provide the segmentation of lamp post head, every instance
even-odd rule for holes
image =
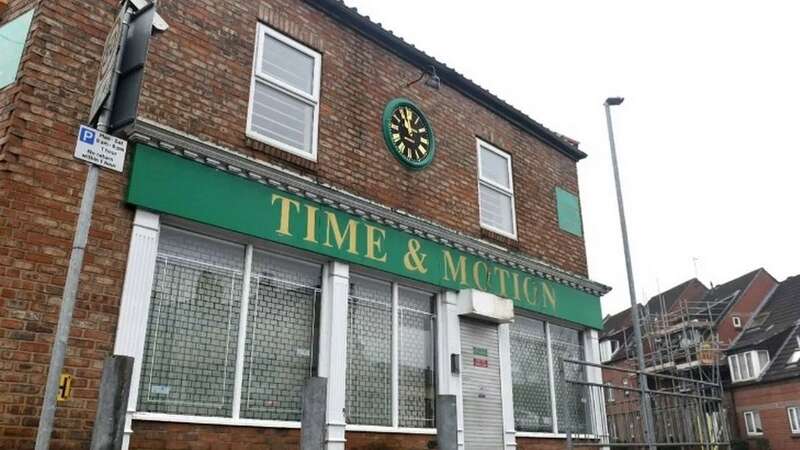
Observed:
[[[604,105],[609,106],[615,106],[619,105],[624,102],[624,98],[622,97],[610,97],[605,100],[605,101]]]

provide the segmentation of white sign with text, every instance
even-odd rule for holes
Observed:
[[[118,172],[122,172],[124,166],[127,141],[99,131],[81,124],[79,131],[74,154],[76,158],[92,163],[96,165],[114,170]]]

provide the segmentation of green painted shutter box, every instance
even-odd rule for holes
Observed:
[[[508,298],[518,307],[598,329],[603,328],[599,298],[588,293],[457,250],[407,232],[400,231],[245,178],[216,169],[139,143],[135,148],[127,201],[141,207],[283,244],[453,290],[474,288]]]
[[[558,221],[561,229],[577,236],[582,236],[582,223],[580,211],[580,207],[578,197],[563,189],[556,187],[556,198]]]

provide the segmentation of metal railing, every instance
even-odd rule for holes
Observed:
[[[581,373],[580,377],[564,378],[566,382],[576,387],[585,410],[579,424],[568,420],[564,425],[568,449],[590,447],[701,450],[730,450],[730,441],[726,415],[722,402],[722,387],[718,384],[690,378],[648,373],[649,385],[663,387],[645,391],[652,413],[653,435],[649,440],[645,431],[642,398],[643,391],[638,384],[640,371],[575,360],[564,359],[564,364],[573,366],[566,373]],[[587,375],[591,371],[602,371],[604,383],[588,381]],[[585,423],[590,424],[590,432],[586,432]]]

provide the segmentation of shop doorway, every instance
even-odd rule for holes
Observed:
[[[462,362],[462,383],[465,450],[494,450],[503,448],[503,418],[501,388],[498,330],[498,325],[462,317],[460,324]]]

